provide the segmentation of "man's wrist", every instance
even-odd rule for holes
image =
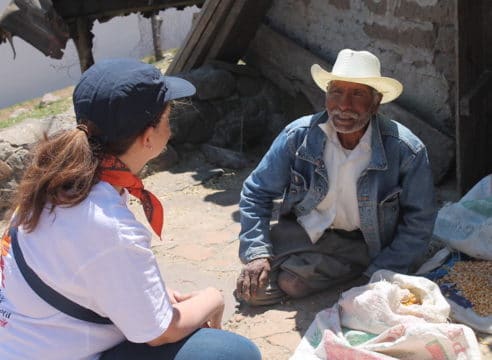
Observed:
[[[246,262],[248,263],[254,260],[263,259],[265,259],[270,260],[272,256],[270,254],[264,253],[263,254],[259,254],[253,255],[247,258]]]

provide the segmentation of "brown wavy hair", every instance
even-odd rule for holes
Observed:
[[[149,127],[157,126],[167,105],[166,103],[162,112],[142,131],[128,138],[113,142],[106,142],[101,139],[99,130],[92,122],[84,120],[75,129],[62,131],[49,137],[45,136],[31,151],[30,162],[16,191],[13,202],[13,209],[17,209],[13,225],[22,225],[27,232],[33,231],[37,225],[41,215],[48,203],[50,213],[58,206],[72,207],[83,201],[88,195],[93,186],[99,181],[98,174],[98,167],[103,154],[110,154],[116,156],[124,154],[138,137]]]

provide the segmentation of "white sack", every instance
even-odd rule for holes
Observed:
[[[418,360],[431,360],[440,359],[457,360],[480,359],[481,355],[475,335],[466,325],[445,323],[445,319],[449,311],[449,307],[440,293],[428,279],[397,274],[383,270],[375,273],[371,279],[371,283],[363,287],[355,288],[361,299],[368,297],[363,294],[364,289],[374,294],[378,301],[368,309],[364,301],[354,301],[348,306],[351,299],[356,299],[354,288],[342,294],[346,308],[342,311],[341,300],[332,307],[319,312],[307,331],[290,360],[315,360],[319,359],[340,360],[386,360],[395,359]],[[401,290],[392,288],[387,294],[397,297],[406,289],[422,292],[424,301],[422,305],[426,310],[418,309],[400,310],[398,306],[390,307],[380,294],[375,294],[380,287],[375,285],[377,281],[384,283],[397,287]],[[342,326],[348,326],[341,320],[343,317],[354,322],[356,318],[370,326],[377,324],[378,329],[383,331],[378,335],[365,331],[343,331]],[[382,317],[383,309],[391,309],[392,315],[388,317]],[[396,319],[402,320],[402,323],[389,324]],[[440,319],[444,319],[442,323],[430,322]],[[435,310],[436,314],[431,314],[431,309]],[[383,330],[384,322],[388,325]]]
[[[380,334],[392,326],[399,324],[408,324],[429,322],[434,323],[443,323],[447,321],[450,311],[450,306],[441,293],[437,284],[423,277],[403,275],[386,270],[379,270],[373,274],[369,283],[365,286],[353,288],[343,293],[339,301],[341,309],[341,320],[343,326],[376,334]],[[402,299],[410,295],[411,291],[422,304],[406,305],[401,304]]]

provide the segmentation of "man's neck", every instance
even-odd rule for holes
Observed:
[[[343,148],[350,150],[353,150],[359,143],[361,139],[365,133],[368,127],[369,123],[362,129],[351,133],[343,133],[337,132],[337,136]]]

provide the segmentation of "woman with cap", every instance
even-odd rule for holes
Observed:
[[[33,152],[32,159],[19,186],[10,227],[2,239],[0,258],[0,359],[11,359],[261,359],[260,353],[254,344],[241,336],[220,330],[224,302],[221,293],[213,287],[186,294],[166,289],[150,246],[151,234],[144,225],[138,222],[126,205],[128,193],[139,198],[153,230],[160,236],[163,224],[163,211],[159,200],[144,188],[141,181],[136,175],[146,163],[164,150],[170,136],[169,118],[172,100],[193,95],[196,89],[184,79],[164,76],[153,66],[129,59],[115,59],[98,62],[84,73],[74,91],[73,98],[77,121],[76,129],[61,132],[40,142]]]

